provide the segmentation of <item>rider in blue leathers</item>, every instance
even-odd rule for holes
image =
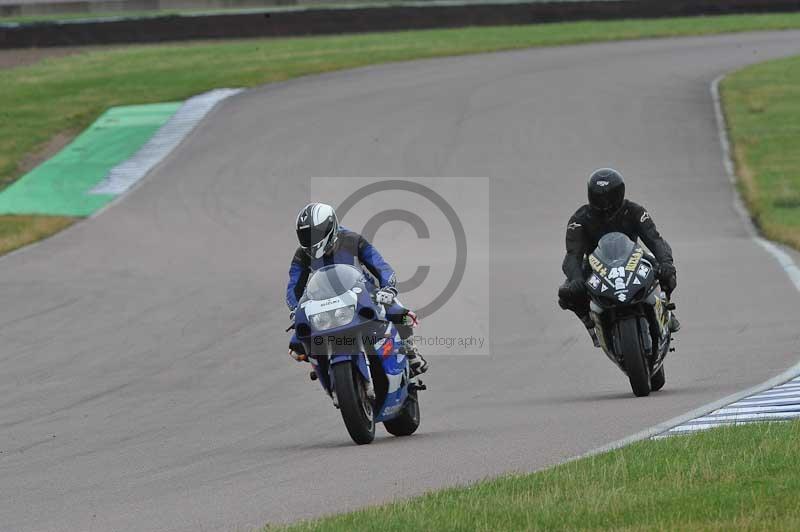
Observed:
[[[415,314],[401,305],[397,298],[396,279],[395,272],[375,248],[359,234],[339,226],[335,212],[331,206],[319,203],[311,203],[302,209],[297,217],[296,228],[300,246],[295,253],[290,266],[286,302],[290,310],[290,320],[294,320],[294,313],[311,273],[324,266],[334,264],[351,264],[371,274],[371,280],[379,289],[376,294],[376,301],[385,305],[388,317],[395,325],[403,341],[403,347],[413,373],[418,374],[427,371],[427,364],[413,343],[412,327],[417,323]],[[296,359],[303,350],[302,344],[293,336],[290,345],[290,355]]]

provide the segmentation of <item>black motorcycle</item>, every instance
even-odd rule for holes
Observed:
[[[674,305],[668,301],[658,282],[658,265],[654,257],[638,246],[623,233],[613,232],[602,237],[593,253],[589,255],[588,262],[591,270],[585,282],[591,298],[590,309],[600,347],[605,353],[628,377],[634,394],[640,397],[649,395],[650,391],[660,390],[665,384],[664,360],[667,353],[672,350],[669,322]]]

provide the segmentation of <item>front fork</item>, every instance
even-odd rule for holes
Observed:
[[[335,355],[330,357],[329,368],[329,377],[328,379],[330,384],[328,392],[334,402],[334,406],[338,407],[338,401],[336,395],[336,390],[332,368],[337,364],[354,361],[359,373],[362,378],[360,380],[363,384],[365,393],[368,399],[374,401],[376,397],[369,358],[363,351],[358,355]]]
[[[625,373],[626,372],[622,358],[617,355],[614,339],[614,330],[607,330],[603,325],[604,321],[601,315],[609,310],[604,310],[592,301],[590,304],[590,317],[594,322],[598,342],[604,353],[611,361]],[[654,346],[650,334],[645,334],[643,346],[646,352],[647,363],[649,369],[653,358]],[[643,320],[647,325],[647,329],[641,329],[645,325],[640,323],[639,330],[649,330],[650,325],[646,317],[642,316],[635,316],[631,319]],[[613,315],[605,321],[611,325],[610,329],[613,329],[614,325],[618,319],[616,315]],[[624,319],[630,319],[632,318],[621,318]]]
[[[324,382],[322,384],[333,401],[334,405],[338,408],[338,400],[336,395],[332,369],[334,365],[348,361],[355,360],[358,369],[363,381],[366,396],[371,400],[375,400],[376,396],[369,357],[361,335],[357,338],[358,343],[359,355],[345,354],[333,355],[332,345],[328,344],[328,353],[324,356],[328,356],[328,369],[327,388]],[[314,369],[312,376],[312,381],[321,376],[319,362],[316,356],[309,357],[309,359]],[[415,377],[410,377],[410,370],[408,370],[409,382],[411,387],[417,390],[426,390],[425,385]],[[388,323],[384,334],[384,338],[390,338],[392,329]]]
[[[663,363],[668,351],[674,351],[674,348],[669,346],[672,337],[667,325],[674,305],[655,295],[652,319],[646,315],[634,318],[640,321],[640,329],[648,367],[651,372],[657,371]],[[600,313],[601,309],[592,303],[591,317],[595,321],[597,334],[602,348],[607,357],[625,372],[623,362],[615,352],[612,332],[607,336],[601,320]],[[657,333],[652,335],[653,325],[657,328]],[[612,324],[617,318],[612,318]]]

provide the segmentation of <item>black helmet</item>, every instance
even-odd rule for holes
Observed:
[[[625,196],[625,185],[622,175],[616,170],[609,168],[602,168],[594,171],[591,175],[588,182],[588,197],[589,205],[593,213],[605,218],[610,218],[614,216],[622,206]]]
[[[320,258],[334,247],[339,231],[338,219],[333,208],[329,205],[320,203],[310,203],[299,212],[296,222],[296,231],[300,245],[311,258]]]

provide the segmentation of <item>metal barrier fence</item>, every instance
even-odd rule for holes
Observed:
[[[563,21],[621,19],[800,11],[800,0],[614,0],[602,1],[577,1],[535,2],[487,2],[479,3],[423,2],[384,6],[339,7],[196,15],[177,15],[142,18],[123,18],[14,24],[0,24],[0,48],[9,48],[126,43],[139,43],[203,39],[314,35],[417,29],[447,28],[473,26],[527,24]]]

